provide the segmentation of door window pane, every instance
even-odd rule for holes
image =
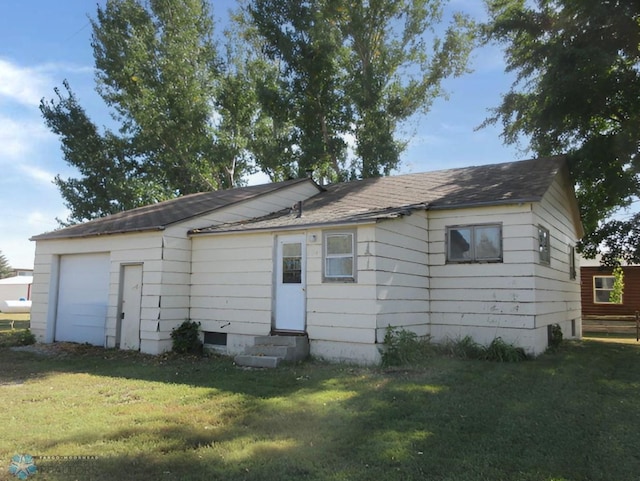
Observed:
[[[282,245],[282,283],[286,284],[291,283],[300,284],[302,280],[302,247],[300,243],[290,243]]]

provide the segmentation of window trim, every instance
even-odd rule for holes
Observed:
[[[593,292],[592,291],[593,297],[593,303],[603,305],[621,305],[625,302],[623,296],[620,303],[613,302],[607,301],[597,301],[596,291],[606,291],[613,292],[613,287],[610,289],[596,288],[596,278],[610,278],[615,280],[615,276],[611,275],[594,275],[592,280]]]
[[[538,235],[538,241],[539,263],[546,265],[550,265],[551,257],[551,244],[550,231],[545,227],[539,224],[537,229]],[[546,246],[543,244],[541,234],[546,234]]]
[[[346,283],[352,283],[356,282],[357,266],[357,255],[356,251],[357,247],[356,232],[352,230],[345,230],[333,231],[323,231],[322,258],[322,266],[323,282]],[[331,276],[327,275],[327,259],[337,259],[340,258],[352,258],[352,270],[351,275],[347,275]],[[334,236],[344,236],[346,235],[351,236],[351,254],[328,254],[328,238]]]
[[[445,253],[446,263],[457,264],[482,263],[499,263],[503,262],[504,251],[503,248],[503,242],[502,223],[486,223],[482,224],[469,224],[446,226],[445,239]],[[476,229],[485,228],[488,227],[494,227],[498,229],[499,237],[499,247],[500,253],[499,257],[490,257],[478,259],[476,258],[475,249],[475,235]],[[450,248],[451,230],[460,230],[462,229],[468,229],[471,231],[470,248],[472,255],[470,259],[452,259],[450,255]]]

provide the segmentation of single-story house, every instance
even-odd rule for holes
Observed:
[[[582,314],[583,319],[595,320],[602,319],[616,319],[635,318],[636,311],[640,312],[640,265],[622,265],[624,287],[621,302],[611,299],[615,279],[612,267],[601,266],[599,257],[595,259],[581,259],[581,292]]]
[[[561,325],[565,338],[581,336],[580,289],[574,246],[583,233],[571,179],[563,156],[370,179],[320,186],[310,178],[189,195],[36,236],[36,248],[31,329],[41,342],[72,341],[158,353],[171,349],[171,330],[188,319],[201,323],[203,340],[230,354],[241,353],[257,336],[293,332],[308,337],[312,355],[331,360],[376,363],[388,325],[404,328],[439,341],[472,336],[477,342],[488,343],[498,336],[537,355],[546,349],[551,324]]]

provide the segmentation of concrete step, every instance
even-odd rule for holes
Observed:
[[[305,360],[309,355],[309,342],[306,336],[273,335],[271,336],[259,336],[254,339],[254,346],[270,346],[274,347],[277,346],[286,347],[293,350],[293,353],[288,352],[285,359],[289,361]]]
[[[284,360],[290,361],[294,361],[296,352],[295,347],[289,346],[269,345],[264,344],[260,345],[248,346],[245,350],[245,354],[261,356],[269,356],[278,357]]]
[[[243,354],[235,356],[234,360],[237,365],[246,367],[267,368],[277,368],[281,360],[281,358],[274,356],[263,356],[255,355]]]

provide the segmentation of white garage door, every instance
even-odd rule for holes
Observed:
[[[61,255],[58,300],[55,334],[55,340],[84,343],[102,346],[105,342],[105,329],[109,289],[109,254],[83,254],[81,255]]]

